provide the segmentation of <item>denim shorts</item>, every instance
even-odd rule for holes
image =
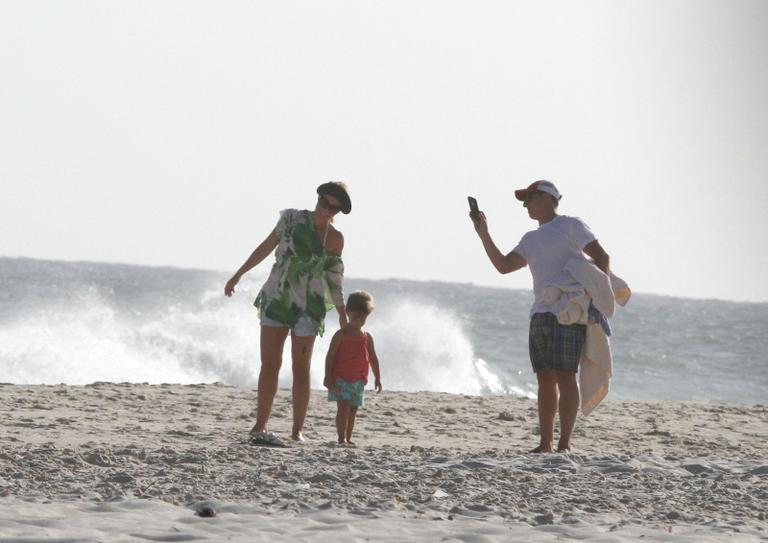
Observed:
[[[310,317],[304,312],[293,327],[289,327],[294,335],[301,337],[308,337],[317,335],[316,327]],[[261,326],[278,327],[286,327],[288,325],[272,319],[262,313],[260,320]]]
[[[586,337],[586,325],[578,324],[564,325],[559,323],[556,316],[551,313],[538,313],[533,315],[530,322],[529,337],[529,352],[534,373],[546,369],[551,369],[577,373],[581,353]]]

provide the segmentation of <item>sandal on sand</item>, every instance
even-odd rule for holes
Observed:
[[[250,444],[259,446],[280,447],[288,447],[285,443],[272,432],[260,432],[250,432]]]

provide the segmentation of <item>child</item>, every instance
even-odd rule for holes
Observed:
[[[374,372],[376,393],[382,390],[378,359],[375,352],[372,334],[362,330],[368,316],[372,312],[374,305],[372,296],[364,291],[356,291],[349,295],[346,306],[348,324],[333,335],[326,358],[326,367],[324,385],[329,390],[328,400],[337,402],[336,424],[339,444],[353,445],[351,439],[357,410],[363,403],[363,395],[369,372],[369,364]]]

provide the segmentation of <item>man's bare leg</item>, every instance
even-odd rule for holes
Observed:
[[[261,326],[260,337],[260,343],[261,365],[258,382],[257,403],[257,421],[251,432],[265,432],[270,417],[272,406],[277,389],[279,372],[282,362],[282,356],[284,345],[288,332],[288,327]]]
[[[538,390],[538,406],[540,430],[540,445],[530,452],[538,453],[553,452],[554,421],[558,402],[557,379],[555,370],[546,369],[537,372]]]
[[[310,398],[310,366],[315,336],[297,336],[292,333],[292,359],[293,381],[292,391],[293,411],[293,421],[292,438],[297,441],[303,441],[302,431],[305,420]]]
[[[557,371],[557,381],[560,394],[559,406],[560,422],[560,437],[557,449],[558,452],[570,452],[570,442],[578,412],[580,397],[575,373],[567,371]]]

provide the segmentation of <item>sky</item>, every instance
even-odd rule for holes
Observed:
[[[491,234],[503,252],[511,250],[526,231],[537,228],[512,193],[537,179],[553,180],[563,194],[559,212],[584,218],[611,256],[612,268],[638,292],[699,298],[768,302],[768,151],[768,2],[743,0],[528,2],[504,1],[163,1],[0,1],[0,256],[117,262],[235,271],[274,226],[281,208],[313,208],[316,186],[331,179],[348,183],[354,211],[335,220],[345,236],[344,260],[348,277],[453,281],[511,288],[531,288],[526,269],[501,277],[491,266],[467,216],[466,195],[474,195],[489,219]]]

